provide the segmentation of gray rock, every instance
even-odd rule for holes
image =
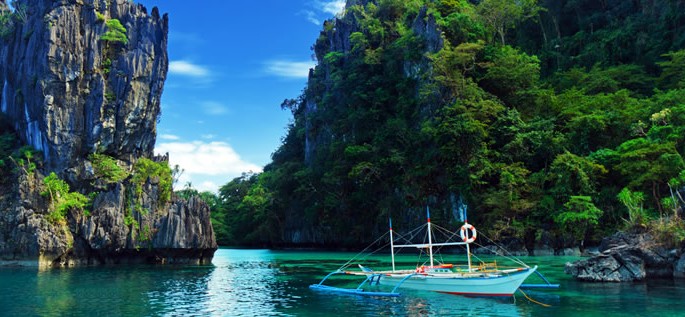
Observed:
[[[426,50],[431,53],[435,53],[441,50],[444,44],[443,41],[442,33],[438,26],[434,16],[432,14],[428,14],[428,7],[422,7],[418,15],[414,20],[412,24],[412,29],[414,33],[422,37],[426,43]]]
[[[685,256],[681,256],[674,266],[674,270],[673,274],[675,278],[685,279]]]
[[[627,245],[643,245],[653,239],[650,235],[634,233],[618,232],[610,236],[603,238],[598,249],[599,252],[603,252],[610,249],[618,246]]]
[[[5,113],[12,120],[21,139],[44,153],[44,158],[49,168],[61,174],[73,165],[82,155],[97,150],[114,155],[125,161],[132,162],[140,156],[152,157],[157,119],[160,112],[160,99],[168,66],[167,47],[168,20],[166,15],[161,16],[155,7],[149,15],[145,7],[124,0],[110,1],[44,0],[30,0],[25,3],[30,7],[26,21],[16,24],[15,34],[0,47],[0,82],[3,86],[2,102],[8,106]],[[128,44],[108,43],[100,39],[106,28],[104,21],[98,20],[96,13],[102,14],[108,19],[118,19],[128,29]],[[112,62],[109,67],[104,64],[108,59]],[[105,127],[102,133],[97,127]]]
[[[640,257],[635,254],[640,252],[635,248],[626,246],[622,246],[612,252],[605,252],[592,258],[571,263],[566,263],[564,271],[580,280],[598,282],[622,282],[643,280],[646,276],[644,261]]]
[[[538,256],[550,256],[555,255],[555,250],[549,247],[542,247],[540,248],[535,248],[533,251],[533,255]]]
[[[600,254],[580,261],[566,264],[565,271],[580,280],[603,282],[615,282],[638,281],[648,278],[669,278],[675,275],[674,264],[677,259],[674,252],[669,251],[654,241],[653,237],[647,233],[639,234],[618,233],[603,240],[599,248]]]
[[[21,174],[16,184],[0,189],[0,263],[33,263],[38,266],[67,266],[112,263],[162,262],[167,263],[205,263],[210,261],[217,247],[207,205],[197,198],[160,203],[159,180],[152,178],[147,180],[140,195],[134,193],[134,185],[127,181],[111,184],[95,178],[93,166],[87,159],[89,153],[100,152],[114,157],[129,171],[139,158],[152,158],[161,95],[168,68],[167,41],[168,19],[155,8],[149,12],[144,6],[125,0],[26,0],[28,18],[15,25],[14,34],[0,41],[0,78],[2,111],[9,117],[22,141],[43,153],[44,167],[35,173]],[[55,223],[47,220],[50,207],[47,199],[41,195],[43,176],[53,171],[67,181],[73,189],[86,193],[97,193],[89,214],[71,209],[63,223]],[[117,19],[127,28],[128,43],[110,43],[100,39],[107,28],[104,20]],[[2,0],[0,10],[6,9],[6,2]]]
[[[543,230],[540,234],[536,239],[534,245],[533,254],[537,256],[544,256],[555,255],[554,244],[554,240],[552,235],[549,231]]]
[[[555,255],[568,256],[580,256],[581,254],[581,252],[578,247],[573,247],[575,248],[564,248],[556,252],[555,251]]]
[[[586,256],[586,257],[599,255],[600,253],[598,247],[590,247],[585,249],[584,249],[581,255],[582,256]]]

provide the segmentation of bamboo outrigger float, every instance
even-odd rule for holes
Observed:
[[[477,230],[467,222],[462,226],[459,235],[462,241],[433,243],[432,228],[429,211],[427,210],[427,224],[428,239],[427,243],[409,244],[395,244],[391,221],[389,230],[392,270],[382,271],[375,271],[359,264],[360,271],[343,270],[339,269],[330,273],[317,284],[309,285],[312,290],[349,294],[372,296],[386,296],[395,297],[400,295],[397,289],[401,288],[439,292],[452,294],[486,296],[512,296],[518,288],[558,288],[559,284],[552,284],[541,274],[537,270],[537,266],[531,267],[522,262],[518,261],[521,266],[512,268],[498,268],[496,263],[483,263],[476,267],[472,266],[470,244],[474,242],[477,236]],[[408,270],[397,270],[395,266],[395,249],[408,248],[427,249],[429,257],[429,265],[424,265]],[[433,248],[445,246],[465,246],[467,255],[467,267],[461,267],[450,264],[435,264]],[[334,275],[346,275],[365,276],[364,280],[356,289],[328,286],[323,283]],[[374,291],[369,291],[362,288],[367,284],[372,285],[384,285],[393,287],[390,292]],[[547,284],[522,284],[532,273],[537,273]]]

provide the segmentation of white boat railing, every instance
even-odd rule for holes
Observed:
[[[455,246],[464,245],[466,246],[468,265],[468,271],[471,272],[472,268],[470,248],[469,244],[473,242],[473,240],[469,241],[465,239],[467,241],[459,242],[454,242],[432,243],[432,230],[430,218],[430,212],[428,207],[426,207],[428,243],[395,245],[393,239],[392,222],[391,218],[389,221],[390,229],[389,228],[390,235],[391,257],[393,272],[395,271],[395,257],[394,259],[395,248],[403,248],[407,247],[422,248],[427,248],[429,255],[430,266],[433,268],[434,264],[433,247],[450,246]],[[474,232],[474,238],[475,236],[475,230]]]
[[[433,247],[438,246],[448,246],[465,245],[469,243],[463,242],[448,242],[446,243],[441,243],[421,244],[416,244],[396,245],[393,247],[397,248],[406,247],[427,248],[433,246]]]

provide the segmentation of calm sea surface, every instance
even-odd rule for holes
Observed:
[[[311,291],[307,286],[317,282],[327,273],[336,269],[355,254],[351,253],[219,249],[211,266],[140,266],[79,268],[42,271],[26,268],[0,268],[0,316],[461,316],[685,316],[685,283],[666,280],[632,284],[598,284],[578,283],[563,273],[563,263],[577,258],[561,257],[522,257],[530,265],[539,265],[543,273],[554,282],[561,284],[561,289],[545,291],[525,291],[530,297],[552,307],[544,307],[528,300],[519,292],[511,299],[473,298],[435,293],[403,290],[400,298],[372,298],[349,295],[333,295]],[[375,268],[381,268],[388,265],[389,255],[371,257],[366,263]],[[416,257],[400,256],[397,261],[409,266],[416,265]],[[356,286],[356,282],[343,278],[331,282]],[[528,282],[538,282],[530,277]]]

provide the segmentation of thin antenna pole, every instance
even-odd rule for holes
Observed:
[[[394,240],[393,236],[392,221],[390,217],[389,220],[389,232],[391,249],[391,253],[392,269],[393,273],[395,272],[395,268],[394,249]]]
[[[430,217],[429,208],[427,205],[427,221],[428,241],[429,252],[430,262],[430,267],[434,266],[433,256],[432,243],[432,234]]]
[[[466,245],[467,252],[468,268],[468,272],[472,272],[472,265],[470,249],[470,245],[468,242]],[[464,204],[463,212],[464,222],[466,224],[468,224],[467,211],[467,206]]]

